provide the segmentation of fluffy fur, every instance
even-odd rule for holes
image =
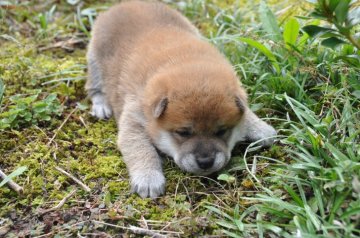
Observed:
[[[113,114],[118,124],[118,145],[128,169],[131,181],[132,191],[137,193],[142,197],[156,197],[164,193],[165,183],[161,162],[156,148],[169,155],[182,170],[196,174],[207,175],[224,167],[230,159],[231,151],[237,142],[247,140],[253,141],[262,140],[262,145],[270,145],[276,132],[273,128],[262,121],[248,109],[246,95],[231,65],[214,47],[202,39],[196,28],[185,17],[161,3],[135,1],[119,3],[100,15],[95,23],[87,55],[89,75],[86,87],[87,92],[93,103],[92,114],[101,119],[108,118]]]

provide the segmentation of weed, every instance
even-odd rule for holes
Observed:
[[[1,106],[4,93],[5,89],[5,86],[2,80],[0,78],[0,113],[2,110]]]
[[[61,106],[56,94],[50,94],[42,99],[40,98],[41,94],[41,90],[35,90],[34,94],[30,95],[16,95],[9,97],[10,105],[8,106],[8,110],[0,114],[0,129],[13,128],[18,128],[31,125],[36,125],[40,123],[46,122],[51,120],[52,116],[61,115]]]
[[[359,18],[360,7],[355,4],[356,1],[345,0],[341,1],[337,0],[332,0],[329,1],[321,0],[315,2],[315,9],[310,16],[317,19],[325,20],[336,27],[335,29],[328,27],[322,27],[314,25],[309,25],[302,28],[311,36],[321,37],[325,38],[321,43],[322,45],[333,48],[346,42],[340,38],[345,38],[359,50],[360,50],[360,40],[352,34],[355,29],[355,26],[360,23]]]

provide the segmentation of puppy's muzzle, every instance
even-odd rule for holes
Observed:
[[[196,163],[198,164],[199,168],[204,169],[208,169],[212,167],[216,158],[216,152],[201,151],[194,154],[196,159]]]
[[[198,165],[201,169],[208,169],[212,167],[214,163],[215,158],[210,157],[200,158],[198,158],[197,156],[196,161]]]

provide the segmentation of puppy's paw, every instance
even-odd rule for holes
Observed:
[[[91,115],[97,117],[99,119],[107,119],[111,117],[112,113],[111,109],[110,108],[107,104],[93,104],[92,108]]]
[[[96,117],[100,119],[106,119],[111,117],[112,113],[111,107],[108,104],[105,98],[102,94],[97,94],[92,97],[92,101],[93,105],[92,106],[91,115]]]
[[[158,197],[163,194],[164,194],[165,190],[165,178],[162,172],[160,171],[154,170],[151,170],[147,171],[137,171],[131,175],[131,192],[139,194],[142,198],[151,197],[149,198],[154,198]]]
[[[277,134],[276,130],[271,126],[263,121],[261,121],[259,120],[255,126],[252,129],[248,136],[251,142],[252,141],[256,141],[261,140],[259,143],[259,145],[266,147],[267,147],[271,146],[274,142],[275,138],[273,137],[277,135]]]

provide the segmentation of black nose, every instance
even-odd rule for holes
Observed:
[[[212,166],[214,163],[214,159],[212,158],[199,158],[196,160],[198,165],[201,169],[207,169],[211,167],[212,167]]]

